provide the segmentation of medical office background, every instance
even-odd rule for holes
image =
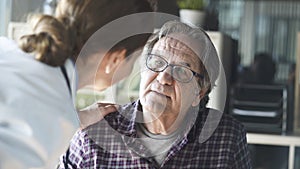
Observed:
[[[270,54],[276,65],[276,73],[274,79],[274,85],[279,87],[279,92],[273,94],[279,96],[281,112],[280,117],[276,117],[280,122],[279,128],[273,130],[266,127],[268,122],[271,124],[274,119],[268,119],[269,116],[265,117],[259,116],[246,115],[241,118],[241,114],[235,116],[240,120],[247,125],[250,120],[257,128],[248,128],[248,140],[251,150],[254,168],[261,169],[287,169],[300,169],[300,72],[300,0],[206,0],[206,21],[203,27],[213,36],[219,38],[221,58],[224,63],[225,70],[228,87],[227,98],[225,113],[233,114],[235,103],[241,103],[234,99],[236,96],[235,90],[237,86],[238,73],[240,69],[250,66],[256,53],[261,52]],[[49,6],[50,0],[0,0],[0,36],[11,36],[15,28],[21,29],[19,23],[25,22],[26,16],[30,13],[43,12],[51,12]],[[179,9],[174,0],[159,0],[158,11],[179,15]],[[230,52],[225,52],[226,48],[230,48]],[[262,89],[269,90],[270,86]],[[255,99],[251,102],[260,102]],[[246,92],[244,88],[240,93]],[[257,86],[253,87],[256,91]]]

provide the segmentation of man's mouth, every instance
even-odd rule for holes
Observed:
[[[169,95],[162,93],[164,92],[155,91],[157,90],[153,90],[151,91],[157,94],[157,95],[162,96],[168,98],[170,98],[170,96],[167,96]]]

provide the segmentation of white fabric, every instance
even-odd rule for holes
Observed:
[[[75,108],[65,79],[59,67],[52,67],[34,60],[33,56],[20,50],[15,42],[4,37],[0,37],[0,169],[12,168],[16,169],[21,168],[53,168],[59,157],[66,149],[72,136],[79,125]],[[72,84],[74,67],[70,60],[65,65]],[[74,86],[71,93],[75,93]]]

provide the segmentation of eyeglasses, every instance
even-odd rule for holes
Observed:
[[[194,76],[198,77],[202,79],[203,77],[204,76],[186,67],[178,65],[170,64],[163,58],[160,56],[152,54],[149,54],[147,57],[146,64],[147,68],[152,71],[157,72],[163,72],[169,65],[172,69],[171,70],[171,76],[175,79],[180,82],[187,83],[191,81]]]

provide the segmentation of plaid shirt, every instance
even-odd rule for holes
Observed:
[[[72,139],[67,153],[61,156],[58,168],[80,168],[84,169],[93,168],[112,168],[133,169],[138,168],[145,169],[168,168],[166,169],[181,168],[225,169],[229,168],[234,169],[247,169],[252,168],[250,162],[250,157],[247,144],[245,130],[241,124],[229,116],[210,109],[205,109],[204,111],[200,111],[195,123],[191,127],[188,134],[184,135],[174,143],[168,152],[162,164],[158,165],[152,156],[150,157],[148,149],[140,143],[137,137],[136,123],[139,111],[139,101],[134,103],[125,105],[117,112],[107,115],[105,119],[83,130],[78,131]],[[205,135],[204,128],[208,129]],[[208,116],[215,113],[216,116]],[[205,123],[208,119],[209,123]]]

